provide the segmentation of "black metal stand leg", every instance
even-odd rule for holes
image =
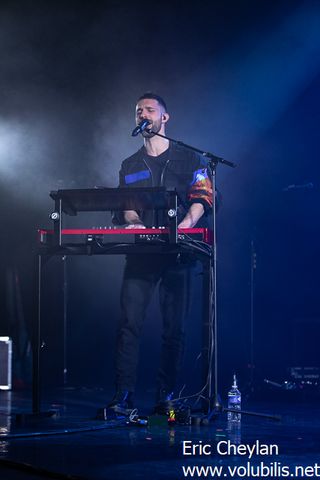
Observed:
[[[202,259],[202,273],[203,277],[202,284],[202,377],[204,388],[203,395],[202,410],[206,415],[211,409],[210,403],[211,391],[211,374],[212,376],[210,358],[212,349],[211,340],[210,309],[211,311],[210,292],[210,270],[209,259]]]
[[[43,266],[49,258],[49,256],[38,253],[35,259],[35,282],[34,280],[35,289],[34,294],[35,300],[34,319],[32,337],[33,368],[32,371],[32,413],[16,413],[16,423],[25,423],[29,421],[33,422],[36,420],[44,419],[50,417],[54,417],[58,415],[58,411],[56,410],[41,411],[41,352],[42,348],[41,329],[42,317],[41,319],[42,289],[42,274]]]
[[[208,397],[210,405],[211,416],[222,409],[220,397],[218,390],[218,350],[217,331],[218,327],[217,310],[217,271],[216,228],[216,164],[213,162],[209,162],[208,166],[210,171],[212,186],[212,229],[213,239],[210,258],[208,264],[209,271],[208,294],[208,332],[210,344],[208,362]]]
[[[38,253],[36,260],[36,307],[34,327],[33,338],[33,371],[32,390],[33,394],[32,401],[32,408],[33,414],[40,414],[40,365],[41,343],[41,304],[42,262],[42,255]]]
[[[68,310],[67,312],[68,304],[68,287],[67,266],[67,255],[62,256],[63,268],[63,383],[65,387],[68,380],[67,376],[68,372],[67,357],[67,318]]]
[[[255,384],[254,386],[255,380],[255,367],[254,334],[254,299],[255,281],[256,259],[256,254],[254,240],[251,240],[251,264],[250,287],[250,371],[249,390],[250,394],[254,392]]]

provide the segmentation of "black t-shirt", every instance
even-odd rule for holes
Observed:
[[[161,176],[166,164],[169,157],[169,149],[166,150],[158,156],[154,156],[148,155],[144,148],[143,158],[151,172],[152,180],[152,186],[157,187],[161,186]],[[163,211],[153,211],[153,226],[159,227],[160,226],[164,226],[166,223],[166,216]]]
[[[144,151],[143,157],[146,163],[151,171],[152,177],[152,183],[154,187],[162,186],[161,185],[161,175],[167,161],[169,157],[169,149],[167,149],[161,154],[157,156],[153,156],[149,155]]]

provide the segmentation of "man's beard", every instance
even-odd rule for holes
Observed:
[[[151,127],[149,126],[142,132],[142,136],[146,138],[151,138],[157,134],[161,129],[162,124],[160,119],[152,122],[152,126]],[[151,133],[150,131],[151,129]]]

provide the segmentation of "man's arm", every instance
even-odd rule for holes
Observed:
[[[183,220],[182,220],[178,226],[178,228],[191,228],[195,225],[197,224],[197,223],[204,213],[204,208],[202,204],[203,203],[193,203],[190,207],[186,215]]]
[[[212,183],[206,167],[203,162],[202,157],[193,173],[193,180],[190,185],[187,197],[188,200],[191,204],[187,213],[183,220],[182,220],[178,226],[180,228],[190,228],[194,227],[202,216],[207,213],[210,208],[212,208]]]
[[[127,210],[123,212],[124,219],[126,224],[127,224],[125,228],[146,228],[144,225],[137,212],[133,210]]]

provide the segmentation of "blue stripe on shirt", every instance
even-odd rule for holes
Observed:
[[[131,184],[139,181],[144,180],[150,177],[150,171],[148,170],[144,170],[135,173],[126,175],[125,178],[125,184]]]

